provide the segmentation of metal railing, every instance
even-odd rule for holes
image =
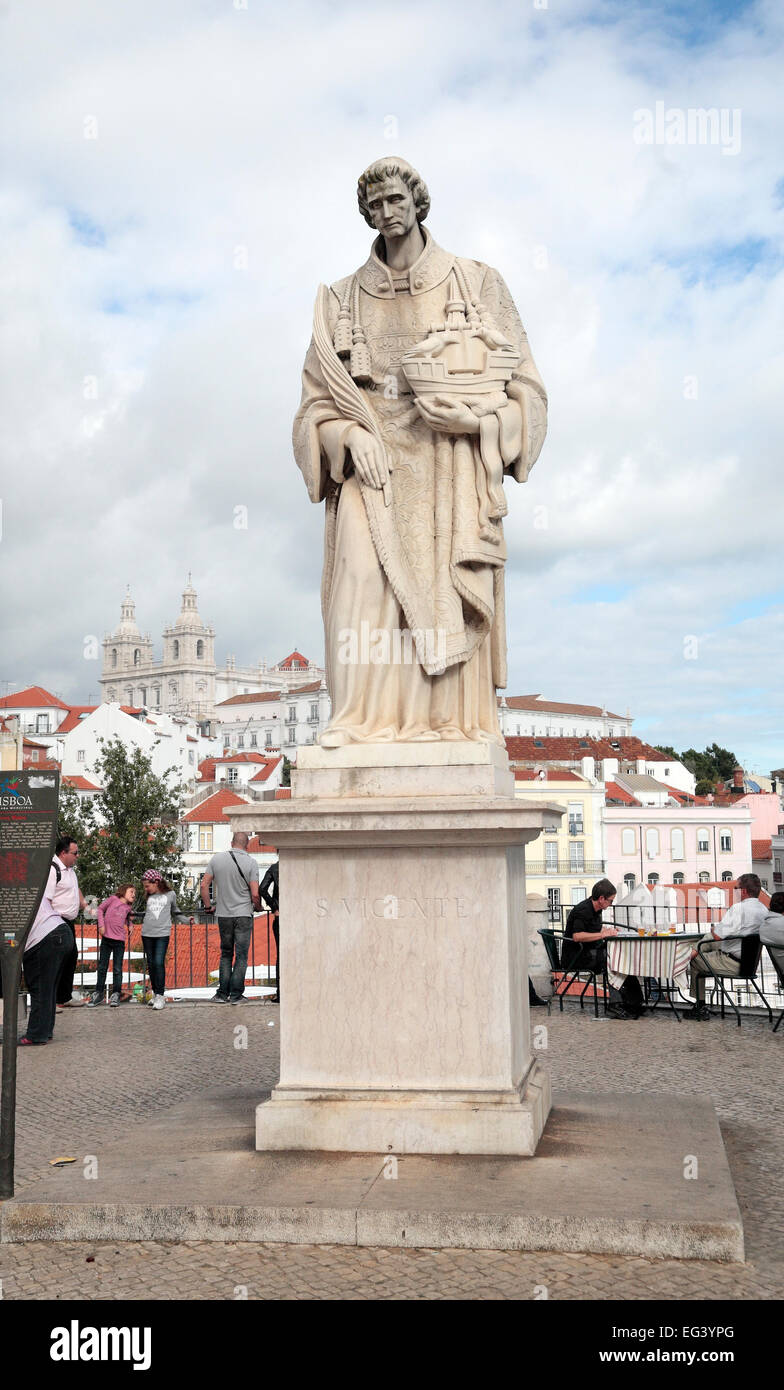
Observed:
[[[600,874],[605,872],[605,861],[585,860],[580,864],[574,863],[569,859],[554,861],[526,861],[526,875],[540,875]]]
[[[218,924],[214,913],[199,909],[193,911],[194,923],[173,923],[165,962],[167,994],[187,990],[217,988],[220,957],[220,938]],[[246,987],[278,987],[278,964],[270,913],[264,912],[254,916],[246,972]],[[79,918],[75,927],[78,960],[74,976],[74,988],[86,993],[93,992],[96,986],[100,945],[97,923]],[[135,916],[123,957],[123,988],[131,995],[136,985],[141,986],[142,998],[147,994],[149,980],[141,933],[141,916]],[[111,994],[113,966],[109,960],[104,993]]]

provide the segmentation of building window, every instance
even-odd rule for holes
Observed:
[[[723,871],[721,877],[723,882],[733,882],[733,874],[729,871]]]
[[[236,743],[237,749],[244,749],[244,734],[241,733],[237,735]]]
[[[647,877],[647,881],[649,886],[656,886],[659,882],[659,875],[656,873],[649,873]]]
[[[140,649],[134,649],[133,660],[134,666],[138,666],[140,661]]]
[[[584,886],[577,886],[571,888],[571,903],[573,907],[584,901],[587,895],[586,890]]]
[[[257,736],[256,732],[251,732],[250,737],[250,747],[253,748],[257,747]]]
[[[584,828],[582,803],[568,803],[568,827],[570,835],[582,834]]]
[[[673,885],[683,885],[685,881],[685,875],[681,872],[677,872],[673,874]]]
[[[175,639],[173,642],[173,657],[175,660],[179,659],[180,647],[179,640]]]
[[[628,873],[624,875],[623,883],[628,892],[632,892],[636,886],[636,876],[632,873]]]
[[[582,842],[571,842],[569,846],[570,860],[570,870],[575,871],[583,872],[585,867],[584,858],[584,846]]]
[[[117,650],[116,648],[113,648],[111,654],[111,665],[113,669],[116,669],[118,663]]]
[[[32,749],[29,756],[31,762],[38,762],[40,749]]]
[[[85,749],[78,749],[77,752],[77,763],[85,763],[86,759]]]
[[[226,781],[230,784],[236,784],[239,780],[239,770],[235,767],[228,767],[226,774]]]
[[[732,852],[732,832],[729,830],[722,830],[720,833],[720,851],[727,853]]]
[[[292,744],[296,743],[296,730],[293,726],[287,730],[287,743]]]
[[[212,825],[199,825],[199,851],[212,852],[213,848],[213,829]]]
[[[194,764],[195,758],[194,750],[190,749],[188,752],[188,759],[190,765]]]
[[[624,828],[622,831],[622,853],[627,854],[632,854],[636,852],[636,836],[633,828]]]
[[[264,733],[265,748],[272,748],[272,730],[265,730]]]
[[[310,722],[318,722],[319,712],[318,707],[318,703],[312,703],[310,707]]]
[[[710,883],[710,873],[706,871],[700,871],[699,876],[699,883]]]
[[[685,859],[685,837],[683,829],[679,828],[674,828],[671,832],[671,858],[673,861]]]
[[[125,693],[126,699],[126,704],[132,707],[133,703],[133,692],[132,688],[128,688]]]
[[[36,733],[49,733],[49,718],[48,714],[37,714],[36,719]]]
[[[710,847],[710,839],[708,829],[703,827],[697,829],[697,853],[701,854],[705,853],[709,853]]]
[[[203,658],[204,654],[204,643],[202,639],[197,640],[196,655],[198,659]]]
[[[287,722],[292,723],[296,723],[297,715],[297,711],[296,706],[290,706],[288,710]]]
[[[561,911],[560,888],[547,888],[548,908],[548,916],[551,921],[560,921]]]
[[[658,856],[660,852],[659,831],[655,828],[647,828],[645,834],[646,854],[649,858]]]
[[[156,708],[160,708],[161,698],[161,689],[158,685],[153,688],[153,703]]]
[[[558,872],[558,843],[546,842],[544,847],[545,851],[545,868],[547,872]]]

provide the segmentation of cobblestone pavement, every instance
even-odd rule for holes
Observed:
[[[531,1299],[545,1295],[551,1299],[768,1299],[784,1297],[784,1187],[780,1182],[784,1117],[780,1100],[784,1034],[773,1036],[766,1021],[748,1018],[739,1031],[733,1021],[680,1025],[663,1014],[633,1024],[595,1020],[570,1004],[564,1014],[532,1012],[540,1054],[550,1067],[556,1089],[650,1092],[653,1104],[667,1093],[710,1097],[717,1109],[746,1229],[747,1262],[744,1266],[624,1257],[457,1250],[432,1251],[210,1242],[40,1243],[0,1246],[1,1295],[6,1299],[456,1299]],[[253,1003],[232,1007],[182,1003],[156,1013],[136,1005],[59,1015],[53,1045],[19,1053],[17,1193],[31,1196],[51,1157],[67,1154],[81,1159],[133,1128],[206,1087],[244,1088],[253,1075],[261,1092],[275,1084],[278,1053],[278,1007]],[[234,1048],[234,1028],[241,1022],[249,1028],[248,1050]]]

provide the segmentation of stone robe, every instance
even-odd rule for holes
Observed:
[[[370,354],[373,385],[360,388],[384,444],[391,473],[391,499],[358,482],[345,441],[353,423],[335,397],[314,340],[304,365],[302,399],[293,430],[294,453],[313,501],[326,500],[326,532],[322,593],[328,686],[332,697],[332,719],[327,733],[339,732],[345,742],[394,742],[472,739],[502,743],[495,690],[507,684],[503,570],[506,554],[500,521],[494,544],[479,536],[480,438],[474,435],[452,436],[432,431],[421,418],[400,364],[403,354],[426,337],[432,325],[444,322],[448,280],[457,258],[437,246],[423,226],[425,249],[408,272],[394,272],[379,258],[380,237],[358,274],[360,319]],[[546,429],[546,395],[511,296],[499,273],[479,262],[460,258],[458,262],[472,293],[521,356],[501,404],[481,428],[502,457],[504,472],[523,482],[540,452]],[[351,277],[330,287],[326,311],[329,334],[333,332]]]

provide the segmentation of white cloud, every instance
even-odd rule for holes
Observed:
[[[427,177],[434,203],[429,225],[441,244],[499,265],[518,302],[551,397],[551,433],[527,487],[510,489],[509,547],[510,688],[630,708],[660,741],[688,744],[718,737],[759,768],[782,762],[777,693],[782,683],[781,605],[732,623],[733,605],[779,588],[782,517],[779,428],[782,286],[777,178],[782,17],[772,2],[753,5],[699,40],[647,5],[607,7],[563,0],[544,11],[504,2],[477,10],[424,0],[387,11],[356,5],[231,6],[229,0],[108,7],[95,0],[6,7],[4,92],[14,120],[5,140],[4,264],[6,268],[4,570],[12,601],[3,674],[12,684],[42,683],[77,698],[97,689],[97,668],[82,657],[84,635],[113,626],[127,581],[153,638],[176,613],[185,573],[192,569],[203,615],[217,627],[219,655],[274,659],[296,645],[319,656],[321,513],[309,503],[291,457],[290,430],[315,288],[363,261],[370,236],[353,199],[357,173],[385,148],[406,154]],[[633,112],[660,99],[677,106],[724,106],[742,111],[742,152],[729,158],[713,147],[638,147],[632,139]],[[683,636],[710,632],[698,661],[683,661]],[[616,602],[579,602],[597,584],[621,588]],[[235,505],[248,506],[248,532],[232,528]],[[83,139],[86,116],[96,118],[98,139]],[[538,506],[548,507],[548,529],[533,526]],[[684,378],[697,378],[697,399],[684,398]],[[234,269],[236,247],[246,248],[248,270]],[[399,122],[394,142],[384,140],[388,115]],[[536,248],[546,248],[548,269],[537,269]]]

